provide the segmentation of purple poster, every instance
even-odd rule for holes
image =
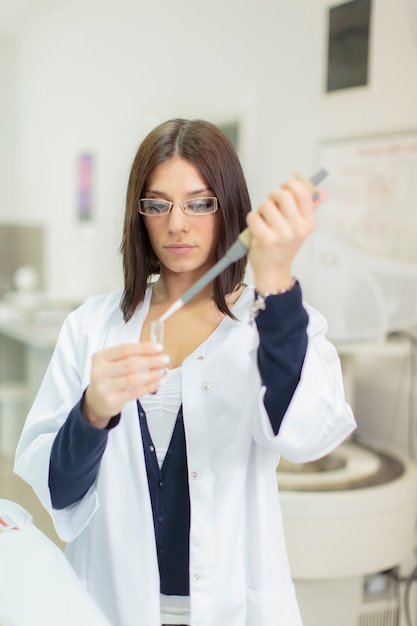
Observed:
[[[92,218],[92,156],[89,154],[83,154],[79,157],[78,164],[78,219],[81,221],[90,221]]]

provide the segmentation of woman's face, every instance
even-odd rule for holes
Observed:
[[[177,273],[188,273],[201,275],[216,262],[216,249],[219,217],[217,212],[206,215],[190,215],[185,213],[178,203],[194,198],[214,196],[214,193],[196,167],[188,161],[179,157],[174,157],[155,167],[148,179],[142,197],[157,199],[163,199],[175,203],[171,210],[168,214],[159,216],[143,216],[144,222],[152,248],[161,263],[161,274],[168,272]]]

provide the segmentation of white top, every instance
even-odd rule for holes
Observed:
[[[161,468],[168,449],[169,445],[175,425],[177,415],[182,401],[181,380],[181,368],[179,367],[174,369],[168,370],[157,393],[143,396],[140,401],[143,408],[146,414],[149,432],[155,449],[159,467]]]
[[[161,594],[161,624],[177,625],[188,625],[191,623],[190,616],[190,600],[189,596],[177,596],[173,595],[169,596]]]

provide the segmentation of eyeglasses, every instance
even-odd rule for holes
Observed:
[[[160,216],[169,214],[175,204],[178,204],[181,208],[183,212],[189,215],[205,215],[213,213],[218,210],[217,197],[202,197],[188,200],[180,203],[173,203],[167,200],[155,199],[140,199],[138,210],[140,214],[147,216]]]

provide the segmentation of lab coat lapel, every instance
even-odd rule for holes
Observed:
[[[146,292],[142,306],[138,307],[132,317],[126,323],[121,316],[119,323],[112,324],[108,331],[106,343],[108,347],[118,345],[125,343],[136,343],[139,341],[144,321],[148,313],[152,289],[150,286]]]

